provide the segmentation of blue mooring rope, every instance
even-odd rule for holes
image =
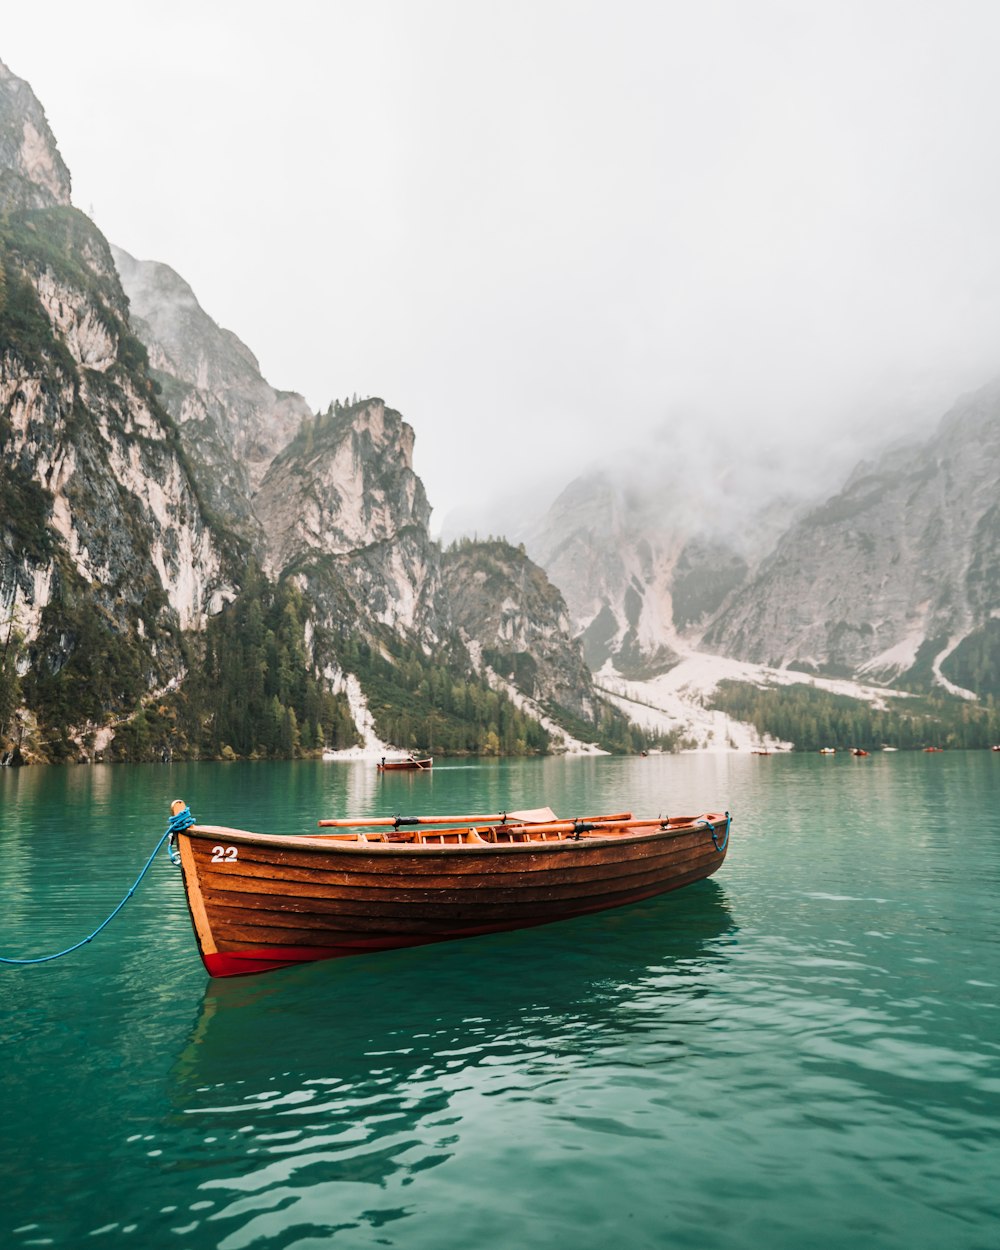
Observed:
[[[721,852],[725,850],[728,843],[731,821],[730,813],[727,810],[724,833],[720,842],[717,836],[717,826],[706,820],[698,822],[706,827],[709,831],[714,845],[717,851]]]
[[[91,934],[65,949],[49,955],[33,958],[12,958],[0,956],[0,964],[19,966],[26,966],[48,962],[69,954],[92,941],[117,915],[133,895],[165,841],[196,822],[186,805],[183,810],[171,818],[165,831],[160,838],[135,882],[112,912],[107,917]],[[177,864],[179,860],[171,847],[170,856],[172,863]]]
[[[171,861],[176,866],[180,866],[181,859],[174,846],[174,840],[177,833],[181,832],[195,823],[195,819],[192,815],[188,806],[186,806],[170,819],[164,836],[169,838],[168,845],[168,851]]]

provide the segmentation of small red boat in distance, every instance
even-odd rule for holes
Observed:
[[[378,766],[378,771],[395,771],[399,770],[420,771],[430,769],[433,763],[433,757],[418,759],[412,755],[398,760],[388,760],[384,756]]]

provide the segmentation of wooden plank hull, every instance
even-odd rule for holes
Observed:
[[[209,974],[219,977],[240,975],[307,962],[536,926],[644,900],[709,876],[721,866],[728,848],[729,816],[713,815],[641,828],[600,828],[582,834],[482,832],[499,840],[486,842],[474,829],[400,835],[369,842],[364,835],[278,837],[216,826],[192,826],[177,837],[189,907],[202,957]]]
[[[433,761],[431,757],[422,760],[412,759],[382,762],[377,765],[378,771],[424,771],[432,768]]]

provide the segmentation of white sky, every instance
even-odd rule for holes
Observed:
[[[728,455],[738,467],[760,460],[798,477],[847,469],[876,437],[922,429],[959,394],[1000,374],[1000,4],[987,0],[332,0],[195,0],[33,0],[31,6],[2,2],[0,58],[36,90],[73,177],[74,198],[116,245],[177,269],[210,315],[253,349],[271,385],[302,392],[314,409],[355,393],[380,395],[416,428],[416,466],[440,519],[541,474],[567,481],[579,467],[655,437],[659,455]]]

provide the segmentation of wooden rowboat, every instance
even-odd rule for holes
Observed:
[[[561,821],[548,809],[531,812],[477,816],[393,818],[318,822],[338,832],[276,837],[222,826],[192,824],[173,834],[201,958],[211,976],[229,977],[309,962],[535,926],[640,901],[708,877],[720,867],[726,855],[730,826],[729,813],[637,820],[628,813]],[[187,811],[178,799],[171,811]]]
[[[422,770],[431,769],[433,762],[433,757],[420,759],[411,756],[405,759],[397,760],[386,760],[384,757],[378,765],[378,771],[411,770]]]

